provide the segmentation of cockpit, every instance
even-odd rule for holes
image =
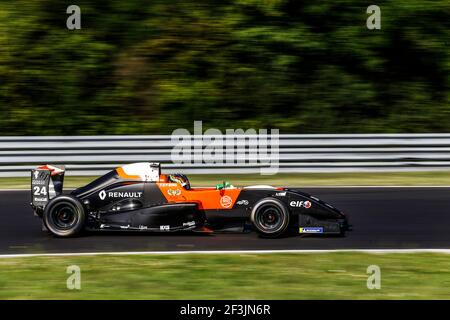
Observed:
[[[168,182],[175,183],[179,184],[180,185],[187,190],[190,190],[191,188],[189,180],[186,175],[178,173],[174,174],[171,174],[167,175],[167,178]]]
[[[142,163],[134,163],[122,166],[116,169],[117,172],[121,178],[128,179],[139,180],[147,182],[158,182],[161,172],[160,163],[140,162]]]

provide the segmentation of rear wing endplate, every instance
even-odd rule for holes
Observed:
[[[46,166],[41,166],[36,169],[31,170],[31,203],[34,208],[38,208],[43,209],[51,199],[62,193],[65,170],[64,166],[58,166],[44,165]]]

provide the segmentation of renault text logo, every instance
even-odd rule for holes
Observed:
[[[311,206],[311,202],[309,201],[291,201],[290,204],[291,207],[303,207],[307,209],[309,209]]]
[[[143,192],[129,192],[111,191],[107,193],[103,189],[99,194],[100,199],[103,200],[108,196],[108,198],[138,198],[142,197]]]

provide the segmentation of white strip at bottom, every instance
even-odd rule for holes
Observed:
[[[95,252],[73,253],[48,253],[26,254],[10,254],[0,255],[0,258],[16,258],[41,257],[89,256],[112,255],[168,255],[191,254],[264,254],[287,253],[303,254],[338,253],[367,253],[371,254],[416,253],[435,253],[450,254],[450,249],[339,249],[333,250],[328,250],[235,250],[197,251],[150,251],[116,252]]]

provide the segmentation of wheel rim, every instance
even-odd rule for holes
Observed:
[[[77,209],[71,204],[67,202],[62,202],[55,205],[51,210],[50,215],[52,224],[59,230],[69,230],[74,227],[77,223],[79,218]]]
[[[279,230],[283,225],[283,213],[281,209],[271,204],[267,204],[259,208],[256,221],[261,228],[266,232],[275,232]]]

